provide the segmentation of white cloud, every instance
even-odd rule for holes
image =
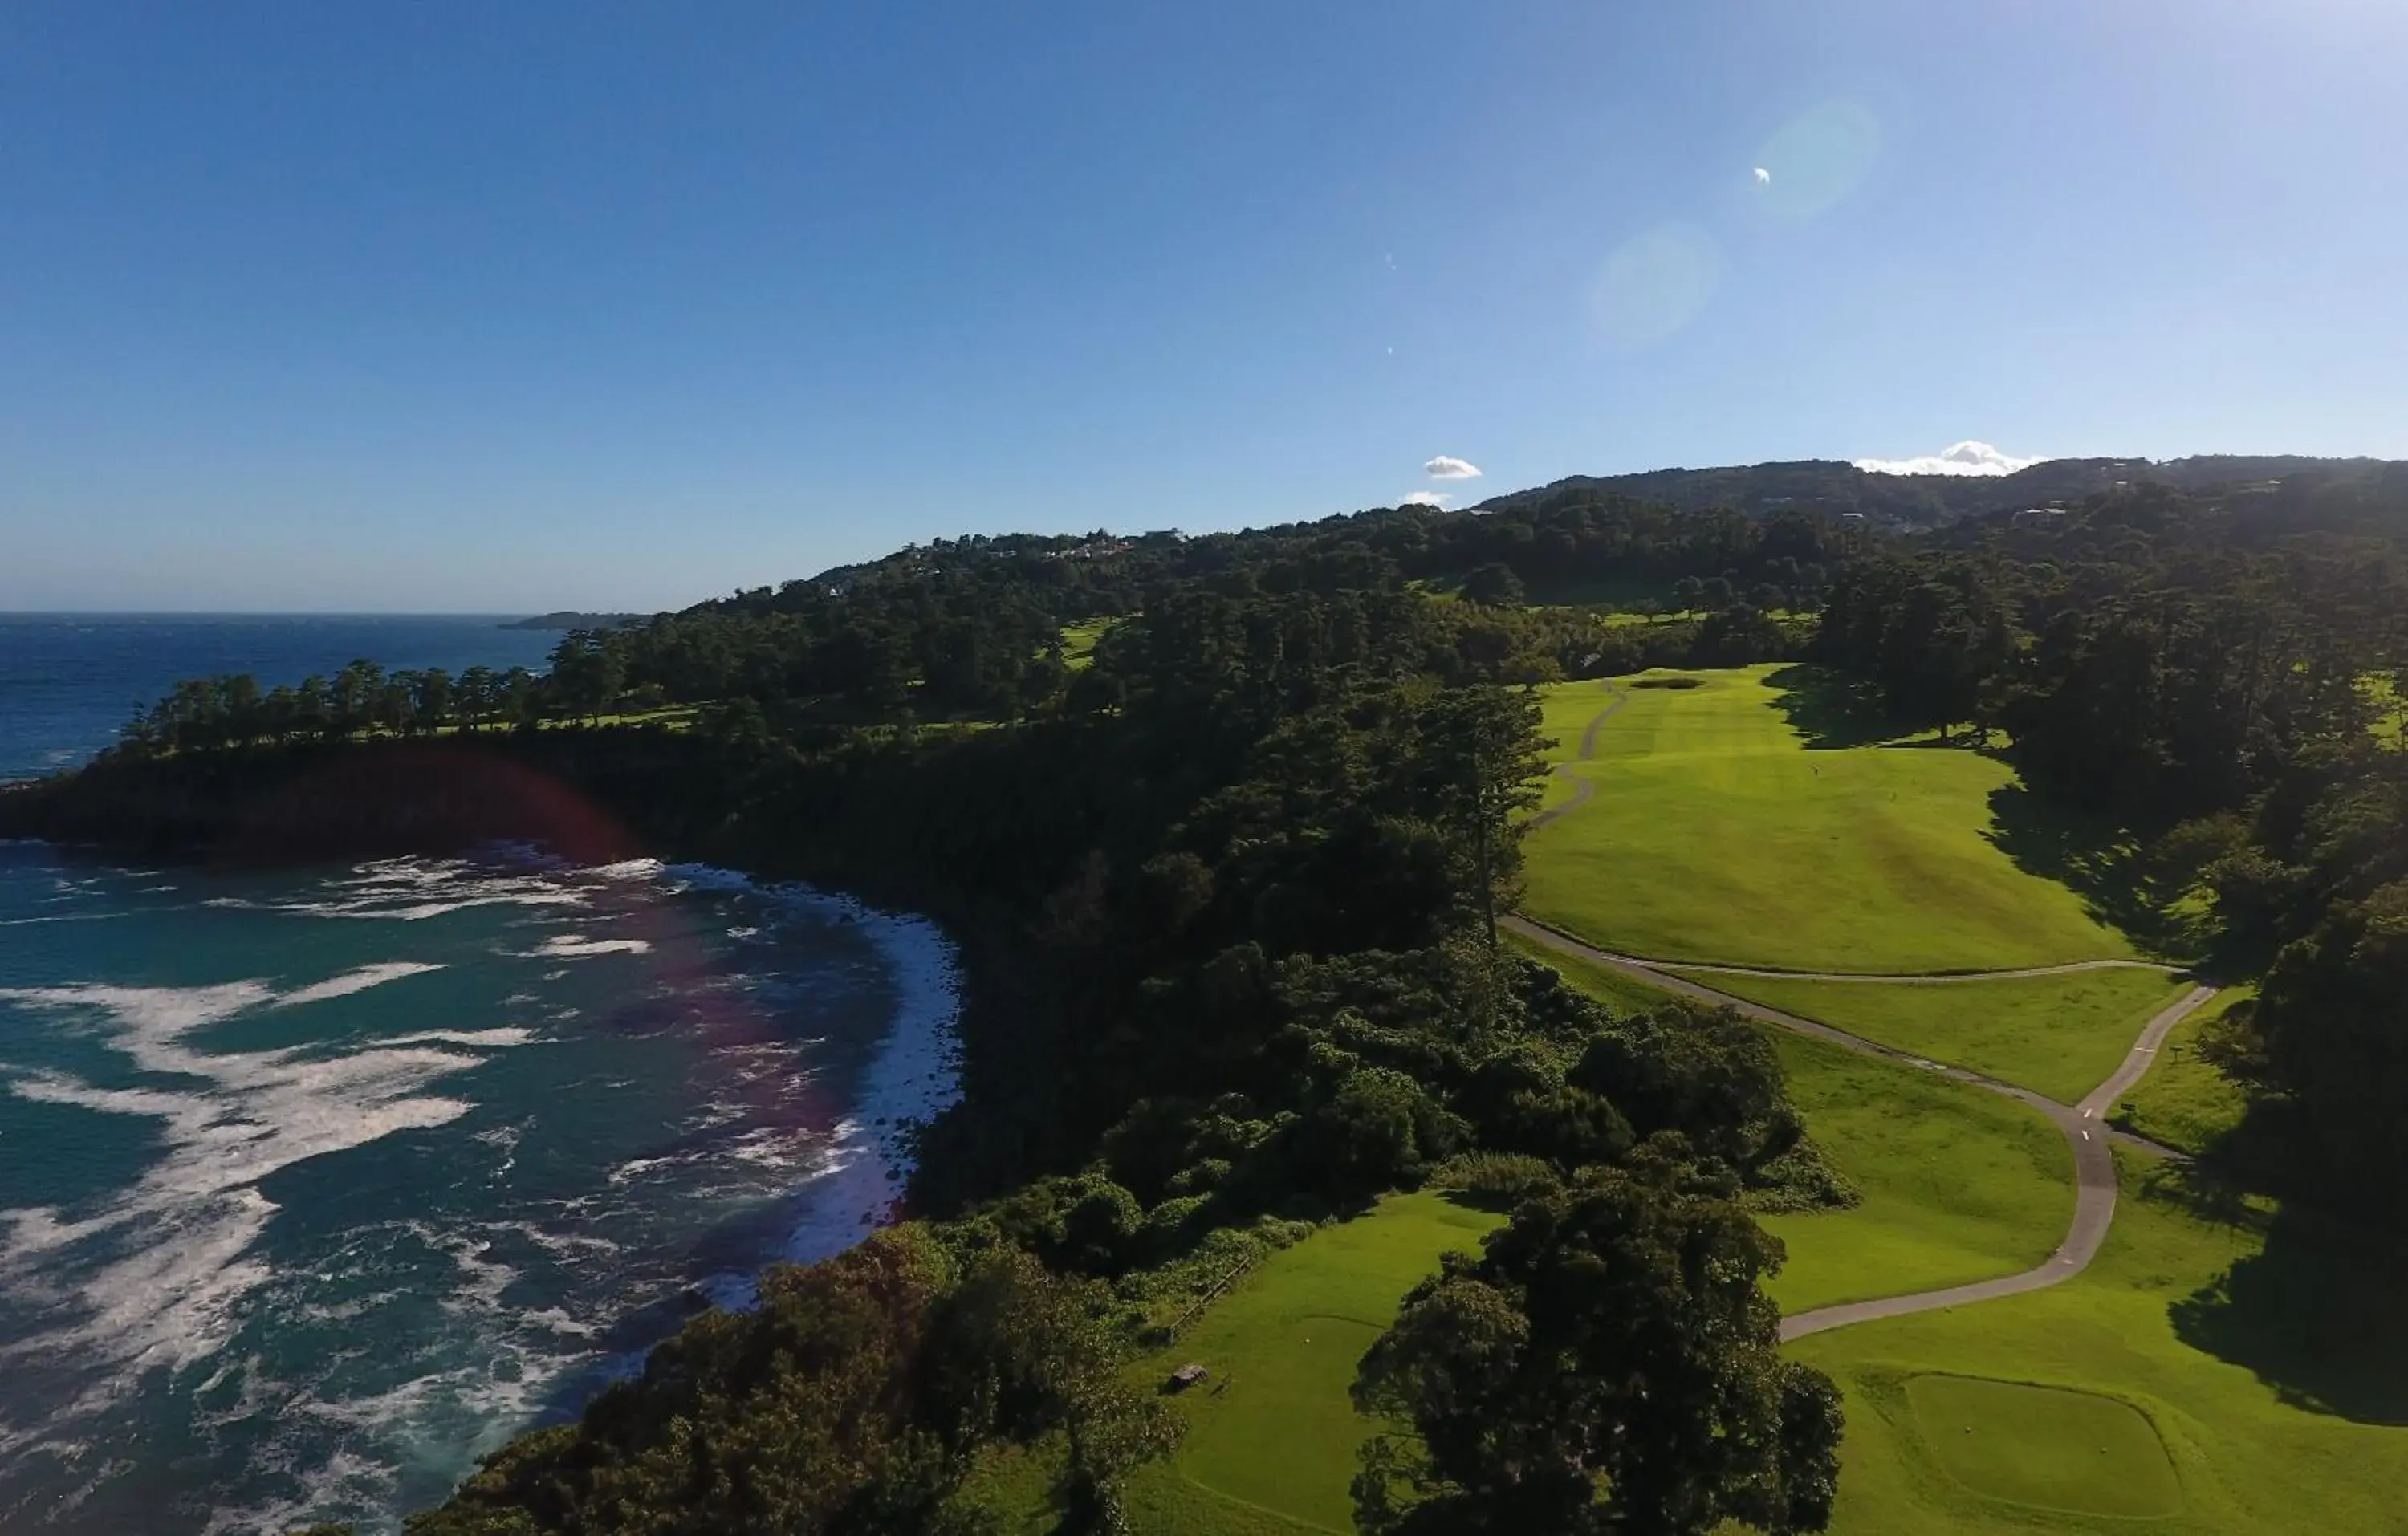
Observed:
[[[1424,472],[1435,480],[1465,480],[1482,476],[1482,469],[1461,458],[1441,454],[1431,459],[1423,466]]]
[[[1771,172],[1766,167],[1760,165],[1754,168],[1754,179],[1758,186],[1770,185],[1772,179]]]
[[[1404,506],[1417,506],[1442,509],[1454,498],[1447,494],[1428,491],[1419,491],[1405,495],[1399,505]]]
[[[1971,439],[1954,444],[1938,454],[1895,460],[1867,458],[1854,461],[1855,467],[1869,473],[1902,475],[2005,476],[2045,461],[2046,455],[2019,457],[2008,454],[1989,444]]]

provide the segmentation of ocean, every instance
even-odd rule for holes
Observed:
[[[39,776],[75,766],[112,742],[136,708],[154,701],[185,678],[249,671],[265,687],[298,682],[312,673],[330,676],[354,658],[371,660],[390,669],[441,668],[455,674],[470,666],[546,668],[558,633],[508,629],[502,618],[471,616],[135,615],[0,613],[0,782]]]
[[[444,1495],[481,1455],[523,1427],[565,1417],[703,1304],[744,1304],[762,1264],[837,1252],[887,1211],[908,1170],[908,1128],[953,1100],[953,952],[934,926],[805,889],[642,858],[580,868],[531,848],[277,870],[125,866],[34,843],[0,844],[0,1530],[216,1536],[347,1518],[376,1533]],[[136,697],[143,682],[84,658],[90,693]],[[22,759],[19,721],[0,689],[0,741]],[[98,717],[52,693],[42,718]]]

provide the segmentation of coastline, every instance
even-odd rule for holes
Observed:
[[[921,913],[895,911],[799,880],[773,880],[719,864],[679,863],[662,866],[662,874],[689,886],[746,889],[781,906],[860,928],[884,962],[896,996],[891,1023],[861,1079],[851,1112],[839,1124],[826,1159],[796,1189],[810,1194],[810,1208],[789,1230],[781,1252],[767,1262],[809,1264],[830,1256],[899,1218],[916,1165],[915,1143],[920,1129],[962,1100],[962,1052],[959,1029],[965,986],[960,947],[934,919]],[[753,1301],[758,1273],[713,1278],[703,1289],[716,1306],[743,1307]]]
[[[523,851],[565,872],[620,874],[667,889],[740,892],[805,924],[848,928],[874,951],[889,998],[883,1033],[860,1061],[848,1101],[822,1156],[796,1172],[773,1208],[777,1224],[762,1226],[760,1245],[716,1274],[695,1275],[689,1283],[691,1299],[739,1309],[756,1301],[760,1277],[771,1264],[815,1262],[850,1247],[876,1228],[904,1217],[921,1128],[963,1099],[964,1056],[959,1027],[968,988],[962,948],[936,919],[787,876],[750,872],[724,863],[624,860],[618,868],[522,845]],[[552,1406],[576,1411],[609,1381],[641,1371],[652,1349],[675,1331],[675,1324],[656,1334],[642,1326],[639,1313],[620,1319],[639,1330],[624,1355],[606,1352],[563,1372],[559,1381],[583,1380],[583,1389]],[[128,851],[26,836],[7,840],[72,859],[120,862]],[[424,1499],[422,1493],[403,1504],[353,1514],[363,1530],[397,1529],[399,1518]],[[497,1418],[480,1439],[501,1443],[551,1417],[543,1414]],[[325,1511],[296,1507],[279,1514],[314,1517]],[[205,851],[187,848],[186,861],[208,863]]]

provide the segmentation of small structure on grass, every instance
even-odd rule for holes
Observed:
[[[1209,1379],[1210,1373],[1209,1369],[1200,1363],[1191,1361],[1181,1366],[1171,1373],[1167,1384],[1168,1389],[1175,1392],[1183,1391]]]

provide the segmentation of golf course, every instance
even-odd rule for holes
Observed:
[[[1788,1256],[1772,1285],[1791,1350],[1842,1385],[1848,1417],[1834,1530],[1857,1536],[1912,1530],[2245,1532],[2392,1529],[2408,1484],[2408,1430],[2316,1410],[2285,1384],[2200,1346],[2180,1322],[2262,1245],[2265,1210],[2206,1215],[2178,1158],[2238,1114],[2238,1098],[2195,1053],[2196,1031],[2246,991],[2219,993],[2114,927],[2075,892],[2009,856],[1993,812],[2013,774],[1983,753],[1833,726],[1822,683],[1796,668],[1755,668],[1557,685],[1542,697],[1555,766],[1526,842],[1527,896],[1508,940],[1610,1007],[1628,1012],[1676,999],[1738,1009],[1766,1028],[1811,1135],[1858,1198],[1847,1209],[1762,1217]],[[1347,1530],[1355,1452],[1373,1430],[1348,1404],[1354,1362],[1444,1250],[1470,1248],[1498,1219],[1427,1191],[1395,1198],[1271,1256],[1141,1367],[1153,1378],[1192,1359],[1212,1373],[1177,1400],[1187,1435],[1173,1458],[1137,1476],[1129,1499],[1139,1529],[1175,1533]]]
[[[1773,1287],[1792,1351],[1842,1384],[1848,1412],[1835,1532],[2037,1530],[2318,1531],[2395,1529],[2408,1475],[2408,1430],[2329,1413],[2262,1367],[2278,1350],[2209,1350],[2190,1319],[2264,1243],[2266,1210],[2209,1214],[2179,1159],[2237,1117],[2240,1100],[2194,1050],[2203,1022],[2232,1003],[2114,927],[2075,891],[2015,862],[1996,808],[2015,802],[2011,771],[1988,755],[1928,740],[1889,741],[1807,668],[1765,667],[1560,685],[1545,702],[1556,781],[1526,841],[1528,893],[1516,941],[1612,1006],[1656,992],[1734,1005],[1770,1028],[1809,1132],[1863,1198],[1847,1211],[1765,1218],[1790,1256]],[[2123,1145],[2111,1123],[2150,1143]]]

